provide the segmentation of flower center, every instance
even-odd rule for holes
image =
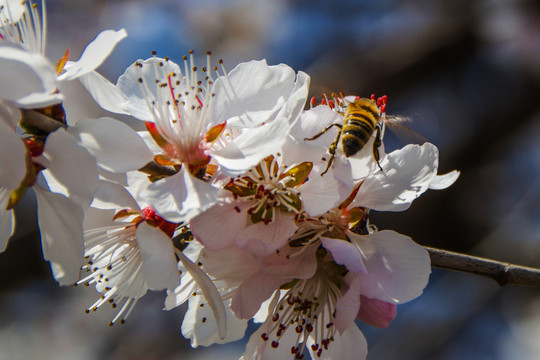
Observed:
[[[208,133],[213,127],[212,113],[214,106],[214,100],[213,85],[215,81],[213,76],[221,77],[217,67],[210,68],[210,52],[207,53],[207,67],[202,67],[202,75],[194,64],[193,51],[190,51],[190,58],[184,56],[184,75],[179,66],[171,62],[166,58],[162,59],[157,57],[154,51],[153,58],[144,62],[136,62],[135,64],[139,69],[138,83],[140,91],[154,122],[156,132],[150,134],[168,157],[176,163],[200,166],[204,166],[211,160],[207,153],[216,137],[209,139]]]
[[[318,250],[318,269],[312,278],[298,281],[289,289],[284,297],[278,302],[273,311],[270,325],[267,332],[261,335],[262,341],[267,341],[272,338],[271,346],[277,349],[282,336],[291,329],[297,334],[296,344],[292,346],[291,353],[298,359],[302,359],[308,336],[312,341],[311,349],[320,357],[323,351],[328,349],[329,344],[333,341],[336,330],[333,323],[336,302],[341,296],[340,284],[343,277],[343,267],[334,263],[324,250]]]
[[[247,211],[250,216],[253,223],[260,222],[269,223],[275,219],[275,208],[287,212],[299,213],[301,208],[300,194],[296,187],[297,183],[294,171],[280,172],[279,165],[274,156],[269,156],[253,169],[249,170],[246,176],[233,179],[227,184],[225,188],[233,193],[236,199],[240,198],[253,204]]]

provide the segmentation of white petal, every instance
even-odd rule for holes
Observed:
[[[100,180],[92,202],[90,206],[100,209],[110,209],[114,210],[123,209],[131,209],[140,213],[141,209],[135,200],[125,188],[117,184],[108,181]]]
[[[4,188],[0,188],[0,253],[5,250],[9,239],[13,234],[15,229],[15,225],[14,210],[5,210],[5,207],[11,192]]]
[[[86,47],[78,61],[67,64],[64,68],[66,71],[58,77],[58,81],[67,81],[75,79],[92,71],[99,67],[112,51],[118,43],[128,35],[124,28],[118,31],[110,30],[106,30],[99,33],[95,39],[90,43]]]
[[[233,244],[237,238],[238,233],[242,231],[247,226],[248,218],[246,211],[250,205],[249,202],[234,202],[230,203],[220,203],[215,205],[211,208],[190,220],[190,228],[194,236],[210,250],[213,251],[227,247]]]
[[[361,293],[370,298],[392,303],[401,303],[412,300],[420,295],[427,284],[431,272],[430,259],[426,250],[417,244],[408,237],[392,231],[384,230],[365,236],[348,233],[349,238],[360,248],[366,256],[364,263],[368,273],[357,272],[361,286]]]
[[[152,227],[143,222],[137,226],[136,235],[137,241],[143,258],[142,265],[142,270],[149,289],[153,290],[172,289],[176,288],[180,282],[180,277],[177,268],[177,264],[171,239],[158,228]]]
[[[88,91],[99,106],[105,110],[115,113],[120,114],[128,115],[127,108],[127,100],[123,92],[108,80],[95,71],[92,71],[80,77],[79,80]]]
[[[441,175],[437,175],[429,185],[429,189],[434,190],[438,190],[445,189],[452,185],[459,178],[460,174],[460,172],[456,170],[455,170],[445,174]]]
[[[276,331],[269,332],[269,325],[273,325],[273,322],[267,321],[256,330],[250,337],[245,351],[239,360],[265,360],[288,359],[292,359],[290,350],[293,345],[296,345],[297,334],[289,326],[281,338],[277,339],[275,335]],[[271,342],[279,339],[279,346],[276,348],[272,347]],[[261,337],[265,332],[269,338],[267,341],[263,341]]]
[[[320,176],[320,171],[315,171],[321,169],[315,169],[309,176],[309,180],[300,187],[299,188],[301,193],[302,203],[305,210],[310,216],[314,216],[319,215],[339,205],[347,196],[342,197],[340,194],[340,182],[333,177],[329,175]]]
[[[0,188],[5,188],[12,190],[17,188],[25,175],[26,167],[25,157],[26,149],[22,141],[17,135],[4,121],[0,121]],[[6,203],[2,206],[5,208]]]
[[[217,323],[218,333],[219,338],[225,339],[227,335],[227,318],[224,305],[220,295],[215,286],[208,276],[208,275],[192,262],[182,253],[178,252],[179,258],[182,264],[190,274],[199,287],[212,310]]]
[[[186,221],[196,216],[212,206],[218,201],[217,194],[218,190],[208,183],[194,177],[182,167],[179,173],[161,180],[149,184],[144,188],[142,188],[140,194],[141,198],[153,206],[160,216],[171,222],[179,222]]]
[[[315,354],[311,349],[313,342],[310,337],[307,343],[312,359],[329,360],[365,360],[367,356],[368,350],[367,342],[364,336],[357,326],[353,322],[343,334],[335,336],[333,341],[328,345],[328,350],[323,350],[320,357]]]
[[[48,135],[42,158],[35,160],[47,168],[46,173],[66,188],[70,198],[84,206],[88,206],[98,185],[98,174],[95,159],[83,148],[77,144],[75,138],[62,129],[60,129]]]
[[[155,99],[161,99],[165,96],[170,96],[170,90],[167,88],[161,88],[156,85],[155,80],[166,81],[165,75],[170,73],[183,74],[179,66],[171,61],[166,61],[160,58],[151,58],[146,60],[139,60],[136,62],[142,64],[142,68],[136,65],[132,65],[126,69],[125,73],[119,77],[117,84],[118,88],[128,100],[126,110],[131,115],[139,120],[148,121],[153,121],[154,117],[147,104]],[[141,85],[137,79],[141,78],[143,82],[142,86],[146,86],[154,98],[147,98],[141,89]],[[160,73],[156,75],[156,69],[161,69]],[[165,94],[158,92],[162,89]],[[163,62],[163,66],[158,65]]]
[[[218,162],[224,174],[231,176],[236,176],[241,174],[257,165],[262,159],[274,153],[279,152],[285,141],[289,130],[289,124],[287,119],[281,117],[269,123],[253,129],[245,129],[243,133],[230,142],[223,148],[210,152],[211,156]]]
[[[94,156],[101,167],[108,171],[122,173],[132,170],[136,170],[144,166],[153,159],[153,154],[145,144],[136,131],[119,121],[111,118],[101,118],[99,119],[82,119],[77,122],[75,126],[69,128],[69,132],[74,135],[89,153]]]
[[[56,89],[56,74],[51,64],[41,55],[28,52],[20,47],[5,41],[0,41],[0,67],[2,70],[0,73],[0,99],[12,101],[16,101],[32,94],[37,93],[42,97],[47,97]],[[31,105],[31,98],[27,98],[23,103],[29,106]],[[58,98],[57,94],[52,97]]]
[[[185,315],[182,325],[182,334],[185,338],[190,339],[192,348],[200,346],[209,346],[216,343],[222,344],[238,340],[244,337],[247,326],[247,320],[238,319],[230,309],[230,299],[227,303],[226,310],[227,326],[226,337],[222,339],[218,336],[217,325],[214,317],[208,304],[205,300],[203,296],[198,295],[196,296],[190,296],[189,301],[188,310]]]
[[[42,190],[36,186],[34,187],[37,199],[38,220],[41,236],[43,255],[46,260],[50,262],[54,277],[62,285],[71,285],[79,279],[79,271],[82,264],[84,251],[83,242],[83,231],[82,226],[84,214],[79,205],[64,196]]]
[[[222,121],[230,119],[228,124],[237,127],[254,126],[274,118],[289,95],[294,87],[295,77],[295,71],[286,65],[268,66],[265,60],[261,60],[238,64],[227,76],[218,78],[215,83],[213,91],[216,95],[215,112],[213,118]]]
[[[413,201],[428,189],[433,179],[436,175],[438,163],[438,151],[436,147],[428,142],[423,145],[408,145],[387,155],[381,162],[384,171],[377,171],[365,180],[351,206],[360,206],[381,211],[402,211],[407,209]]]

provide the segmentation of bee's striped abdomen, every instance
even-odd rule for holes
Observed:
[[[355,102],[348,105],[344,117],[344,124],[341,133],[341,143],[344,154],[348,157],[353,155],[360,151],[369,140],[379,122],[378,107],[369,99],[360,98],[355,100]]]

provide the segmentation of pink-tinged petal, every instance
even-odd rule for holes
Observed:
[[[311,216],[319,215],[339,205],[346,197],[342,197],[340,194],[340,182],[332,176],[320,176],[320,168],[318,169],[314,169],[309,176],[309,180],[299,188],[301,194],[304,210]]]
[[[135,200],[125,188],[117,184],[108,181],[100,180],[92,202],[91,206],[100,209],[110,209],[114,210],[121,209],[130,209],[141,213],[141,209]]]
[[[75,79],[94,70],[102,64],[119,42],[128,35],[124,28],[117,31],[111,30],[106,30],[99,33],[95,39],[90,43],[86,47],[78,61],[69,63],[64,67],[65,72],[58,76],[58,81],[67,81]]]
[[[101,118],[99,119],[81,119],[75,125],[69,128],[69,132],[76,137],[88,152],[95,157],[100,167],[108,171],[119,173],[123,173],[141,168],[153,159],[153,154],[145,144],[136,131],[121,122],[111,118]]]
[[[71,200],[61,195],[45,191],[36,186],[34,187],[37,199],[37,204],[38,220],[41,236],[43,255],[45,259],[51,263],[51,268],[54,276],[60,285],[71,285],[79,279],[79,271],[82,264],[84,251],[83,242],[83,231],[82,226],[84,214],[80,206]]]
[[[379,328],[384,328],[388,327],[391,321],[396,317],[397,313],[397,305],[394,303],[389,303],[379,300],[375,299],[371,299],[367,297],[362,295],[360,300],[361,304],[357,316],[358,319],[372,326]]]
[[[293,235],[298,228],[294,220],[294,214],[290,213],[285,214],[280,211],[276,211],[274,220],[268,224],[261,222],[250,225],[237,235],[236,240],[237,245],[257,255],[268,255],[280,248],[286,243],[289,237]]]
[[[201,251],[201,260],[204,266],[204,268],[211,276],[224,281],[231,285],[238,285],[260,270],[260,265],[254,257],[253,255],[242,249],[234,246],[217,251],[210,251],[206,248]]]
[[[13,210],[5,210],[5,204],[7,204],[10,192],[6,189],[0,188],[0,249],[0,253],[5,250],[9,239],[13,234],[15,229],[15,221],[14,214]]]
[[[355,324],[352,324],[343,334],[335,336],[333,341],[329,344],[328,349],[321,352],[321,356],[317,356],[317,353],[310,348],[313,343],[310,336],[307,343],[312,359],[329,360],[365,360],[367,356],[368,350],[367,342],[363,334]]]
[[[227,324],[226,337],[222,339],[218,337],[217,325],[214,317],[208,304],[205,300],[203,296],[198,295],[189,297],[189,302],[188,309],[184,317],[181,328],[183,336],[191,341],[191,345],[194,349],[199,346],[209,346],[217,343],[222,344],[238,340],[244,337],[248,322],[245,320],[238,319],[230,309],[230,300],[226,302],[226,312]]]
[[[19,106],[32,107],[34,100],[39,104],[44,102],[52,104],[60,102],[62,98],[57,94],[52,94],[56,87],[56,74],[52,65],[42,55],[31,53],[18,46],[5,41],[0,41],[0,67],[2,70],[0,73],[0,82],[2,86],[0,89],[0,99],[19,102]]]
[[[176,288],[180,282],[180,278],[177,268],[177,264],[171,239],[158,228],[152,227],[143,222],[137,226],[136,235],[137,240],[142,256],[142,269],[144,277],[149,289],[153,290],[172,289]]]
[[[219,203],[215,205],[201,214],[190,220],[190,228],[194,236],[210,250],[213,251],[227,247],[235,243],[238,234],[248,225],[248,216],[246,211],[250,204],[249,202],[229,202],[227,203]]]
[[[189,273],[197,284],[209,305],[215,318],[217,323],[218,335],[220,339],[225,339],[227,335],[227,318],[224,305],[220,295],[214,284],[207,274],[190,260],[181,252],[177,252],[180,262]]]
[[[367,273],[358,273],[362,294],[370,298],[387,302],[400,303],[409,301],[419,296],[427,284],[431,270],[430,258],[426,250],[408,237],[392,231],[386,230],[363,236],[348,232],[349,237],[362,251],[366,257],[364,261]]]
[[[438,190],[445,189],[452,185],[459,178],[460,174],[460,172],[456,170],[455,170],[445,174],[441,175],[437,175],[432,181],[429,186],[429,189],[434,190]]]
[[[151,58],[146,60],[138,60],[137,63],[142,64],[142,68],[136,65],[132,65],[126,69],[123,75],[120,76],[117,83],[117,87],[124,95],[127,100],[127,104],[125,110],[131,115],[139,120],[148,121],[154,121],[154,116],[147,104],[154,100],[146,96],[141,89],[140,79],[146,84],[148,89],[155,99],[163,99],[166,96],[170,96],[170,92],[169,88],[162,88],[155,86],[156,74],[156,68],[158,68],[167,74],[174,73],[179,74],[183,73],[179,66],[171,61],[166,61],[160,58]],[[159,66],[159,63],[164,63],[163,67]],[[157,93],[161,90],[164,93]],[[216,122],[218,123],[224,120]]]
[[[127,99],[121,90],[120,90],[108,80],[95,71],[92,71],[80,77],[79,80],[88,91],[96,103],[103,109],[114,113],[128,115],[127,108]]]
[[[288,279],[277,277],[274,275],[261,272],[258,272],[244,281],[237,289],[234,293],[231,304],[231,308],[238,318],[243,319],[250,319],[257,313],[262,303],[272,296],[272,295],[281,285],[293,279]]]
[[[177,174],[149,184],[140,190],[139,194],[143,200],[152,205],[159,215],[169,221],[178,223],[193,218],[213,206],[218,200],[218,189],[213,187],[210,183],[201,180],[194,177],[183,167]]]
[[[438,149],[432,144],[426,143],[422,145],[408,145],[387,155],[381,162],[384,171],[376,171],[364,181],[352,206],[361,206],[380,211],[402,211],[407,209],[415,199],[427,190],[437,173],[438,159]]]
[[[307,248],[295,249],[286,245],[277,251],[267,256],[258,259],[262,271],[263,271],[273,276],[277,276],[287,280],[290,279],[307,279],[313,277],[317,268],[317,261],[316,256],[317,246],[311,246]]]
[[[21,140],[17,135],[7,124],[0,120],[0,188],[5,188],[12,190],[17,188],[24,177],[26,169],[25,160],[26,148]],[[3,208],[5,208],[6,204],[2,204]]]
[[[274,153],[279,152],[286,139],[289,128],[289,124],[286,118],[280,118],[271,122],[252,129],[244,129],[242,134],[235,138],[224,147],[216,150],[212,150],[210,154],[218,163],[221,169],[225,175],[232,176],[240,175],[253,167],[266,157]]]
[[[225,76],[217,79],[213,91],[216,95],[215,112],[212,118],[217,120],[216,124],[226,120],[229,126],[239,127],[254,126],[273,119],[286,101],[286,97],[290,96],[295,84],[295,73],[293,69],[283,64],[275,66],[268,66],[265,59],[239,64]]]
[[[366,268],[364,264],[366,256],[362,251],[363,249],[355,244],[344,240],[321,237],[321,240],[324,248],[331,252],[332,256],[337,263],[346,266],[348,270],[355,273],[360,272],[366,273]]]
[[[70,198],[84,206],[88,206],[98,186],[98,173],[95,159],[83,148],[78,145],[75,138],[62,129],[59,129],[48,136],[42,157],[35,160],[46,167],[45,172],[66,188],[67,193]]]
[[[341,334],[352,325],[356,317],[361,306],[360,295],[360,285],[358,281],[354,281],[358,279],[357,275],[353,273],[349,273],[347,276],[349,284],[348,283],[348,288],[341,298],[337,302],[335,308],[335,315],[334,324],[339,333]]]

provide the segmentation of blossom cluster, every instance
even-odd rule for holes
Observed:
[[[166,291],[165,309],[169,310],[187,302],[188,309],[180,329],[194,347],[238,340],[244,336],[249,319],[261,324],[249,340],[241,359],[301,359],[309,353],[313,359],[365,359],[367,343],[354,320],[385,328],[396,315],[396,305],[420,296],[431,274],[428,252],[406,236],[390,230],[379,230],[369,222],[370,211],[404,211],[427,189],[445,189],[459,177],[458,171],[438,176],[438,148],[432,144],[408,145],[387,154],[384,149],[387,97],[368,98],[370,116],[377,121],[376,128],[367,127],[368,137],[356,143],[356,154],[345,154],[339,139],[350,108],[360,97],[335,95],[307,104],[310,77],[283,64],[269,66],[265,60],[241,63],[229,71],[208,52],[206,63],[198,67],[192,51],[178,64],[153,52],[151,58],[136,60],[114,84],[95,71],[126,34],[125,30],[104,30],[86,48],[78,61],[69,61],[68,52],[52,63],[44,56],[45,24],[38,7],[30,2],[2,0],[0,10],[0,147],[1,151],[0,184],[0,250],[4,250],[15,226],[13,209],[27,190],[35,190],[44,258],[50,262],[53,275],[60,285],[93,285],[101,297],[85,311],[92,312],[106,304],[118,309],[110,324],[124,321],[147,290]],[[97,104],[112,115],[102,118],[66,117],[64,108],[72,99],[62,88],[68,81],[80,81]],[[115,113],[142,121],[141,132],[114,118]]]

